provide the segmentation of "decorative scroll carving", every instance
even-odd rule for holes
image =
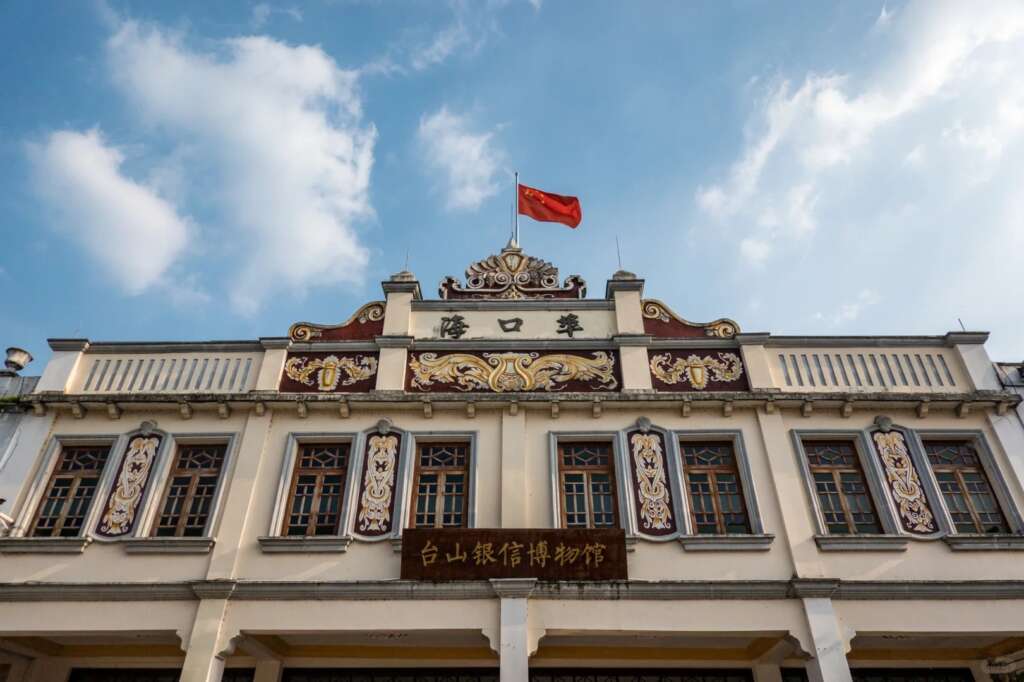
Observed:
[[[688,384],[694,390],[703,390],[714,384],[711,390],[743,390],[746,382],[739,383],[743,376],[742,362],[737,354],[728,352],[711,353],[705,352],[692,352],[684,356],[679,352],[667,352],[652,356],[650,363],[652,376],[657,388],[666,388],[672,390],[686,390],[675,388],[676,384]]]
[[[422,352],[410,354],[409,369],[409,387],[424,391],[437,390],[516,392],[538,391],[555,392],[565,389],[583,391],[604,391],[615,390],[619,384],[616,372],[616,358],[611,352],[595,351],[586,355],[573,353],[541,354],[537,352],[447,353]]]
[[[378,360],[376,356],[371,354],[342,354],[309,353],[290,355],[285,364],[280,389],[284,391],[304,391],[314,389],[320,392],[332,392],[343,386],[348,392],[358,390],[368,390],[373,387],[373,380],[377,372]]]
[[[646,299],[641,302],[645,333],[657,337],[700,337],[733,338],[740,330],[738,323],[726,318],[722,318],[706,323],[696,323],[686,320],[675,313],[661,301],[654,299]]]
[[[628,435],[631,457],[631,464],[637,485],[635,490],[640,531],[652,535],[662,535],[674,533],[676,528],[671,509],[671,498],[667,481],[663,439],[659,433],[636,431]]]
[[[131,439],[117,476],[115,487],[108,500],[107,507],[97,528],[97,534],[107,537],[121,537],[127,535],[132,531],[138,507],[141,500],[162,438],[156,435],[140,435]]]
[[[453,277],[447,277],[440,283],[439,292],[440,298],[449,300],[466,299],[536,299],[540,298],[581,299],[586,296],[586,282],[576,274],[567,278],[561,288],[558,284],[558,269],[547,261],[523,254],[522,249],[510,241],[499,254],[490,256],[469,266],[466,271],[466,281],[464,285]]]
[[[385,305],[384,301],[376,301],[365,304],[360,308],[346,321],[337,325],[322,325],[306,322],[298,322],[292,325],[289,331],[289,337],[292,341],[301,342],[316,342],[342,340],[369,340],[383,333]]]
[[[368,439],[362,491],[358,516],[359,530],[366,535],[382,535],[390,532],[394,497],[393,493],[395,485],[399,445],[399,437],[394,434],[374,434]]]
[[[907,447],[903,433],[897,431],[878,431],[873,434],[873,439],[886,476],[887,485],[898,510],[901,525],[904,530],[913,534],[927,535],[935,533],[938,529]]]

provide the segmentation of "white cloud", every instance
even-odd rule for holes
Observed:
[[[410,56],[410,66],[417,71],[421,71],[444,61],[460,48],[471,43],[469,31],[461,19],[457,19],[454,23],[439,31],[428,44],[414,48]]]
[[[250,19],[250,25],[255,29],[259,29],[263,27],[274,13],[283,14],[300,23],[303,19],[303,13],[296,7],[280,8],[276,8],[265,2],[261,2],[253,6]]]
[[[361,281],[369,255],[353,229],[356,222],[373,216],[368,194],[376,130],[363,122],[355,72],[342,69],[318,47],[292,46],[260,36],[225,40],[210,52],[187,47],[182,37],[126,21],[109,41],[108,54],[115,81],[148,122],[190,145],[190,154],[201,168],[214,168],[215,181],[209,186],[191,188],[218,206],[218,225],[208,227],[212,237],[228,245],[236,268],[228,287],[233,304],[239,312],[253,313],[272,292],[282,290],[301,291],[311,285]]]
[[[875,25],[864,28],[865,45],[851,44],[853,53],[871,55],[840,74],[825,65],[817,71],[761,82],[762,95],[753,102],[743,146],[724,176],[699,187],[693,196],[696,208],[724,241],[739,244],[740,262],[764,279],[753,285],[792,304],[776,310],[775,324],[812,318],[814,310],[833,310],[821,318],[854,325],[884,320],[900,331],[954,327],[957,310],[985,310],[976,324],[1009,329],[1006,312],[1014,306],[1009,294],[1019,288],[1008,269],[992,267],[992,260],[1020,239],[1019,220],[1009,208],[1024,176],[1024,58],[1024,4],[1015,1],[972,3],[913,1],[897,10],[884,8]],[[858,301],[845,306],[835,303],[833,288],[851,280],[865,282],[891,305],[881,307]],[[1017,337],[1005,340],[1024,345],[1024,328]]]
[[[186,249],[189,236],[189,222],[149,186],[136,182],[124,174],[121,167],[125,159],[121,152],[107,144],[98,130],[82,132],[63,130],[54,132],[42,143],[30,145],[29,153],[33,166],[36,188],[42,197],[56,209],[61,229],[73,237],[125,292],[132,294],[140,294],[161,283],[168,270]]]
[[[853,301],[839,305],[837,309],[827,313],[816,313],[815,319],[827,322],[835,328],[858,319],[867,307],[878,304],[881,300],[877,292],[870,289],[862,289]]]
[[[476,210],[487,199],[495,195],[499,190],[496,177],[503,155],[495,146],[492,132],[472,132],[469,120],[464,116],[451,113],[445,106],[436,112],[421,118],[417,135],[429,171],[441,174],[447,206],[450,210]]]

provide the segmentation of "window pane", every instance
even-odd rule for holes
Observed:
[[[177,451],[170,478],[154,531],[156,536],[183,536],[198,537],[204,535],[227,446],[223,444],[190,444],[180,446]]]
[[[612,480],[609,474],[591,474],[591,489],[594,527],[610,527],[615,525],[615,521]]]
[[[745,534],[751,532],[732,442],[710,443],[692,443],[684,442],[680,445],[684,470],[690,493],[689,502],[694,531],[698,534]]]
[[[566,473],[563,478],[563,491],[565,503],[566,521],[567,527],[588,527],[588,522],[586,499],[586,488],[585,475],[581,473]]]
[[[983,470],[978,453],[972,441],[924,441],[925,450],[953,522],[956,531],[960,533],[1009,533],[1009,527]]]
[[[79,535],[92,503],[101,474],[109,453],[110,445],[62,446],[53,473],[41,500],[30,535],[41,537],[74,537]]]
[[[883,532],[853,441],[805,441],[803,445],[818,498],[825,529],[828,534],[875,534]]]
[[[292,536],[316,536],[337,535],[339,528],[350,447],[349,443],[305,443],[299,445],[293,479],[292,495],[284,526],[284,534]]]
[[[611,443],[568,443],[560,446],[562,453],[562,465],[568,468],[591,467],[608,468],[611,464]]]
[[[615,527],[617,523],[615,499],[615,482],[613,464],[613,445],[608,442],[559,443],[559,464],[563,489],[563,507],[565,511],[565,527]]]
[[[466,525],[467,469],[469,461],[469,443],[422,443],[417,445],[416,475],[414,509],[410,523],[415,527],[462,527]]]

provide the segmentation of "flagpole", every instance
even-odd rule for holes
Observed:
[[[519,183],[519,174],[517,170],[514,173],[514,240],[518,246],[519,244],[519,221],[518,217],[519,213],[518,209]]]

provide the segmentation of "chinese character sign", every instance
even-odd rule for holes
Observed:
[[[401,579],[442,581],[447,580],[481,580],[493,578],[534,577],[543,580],[623,580],[627,578],[624,530],[618,529],[406,529],[403,533]]]

